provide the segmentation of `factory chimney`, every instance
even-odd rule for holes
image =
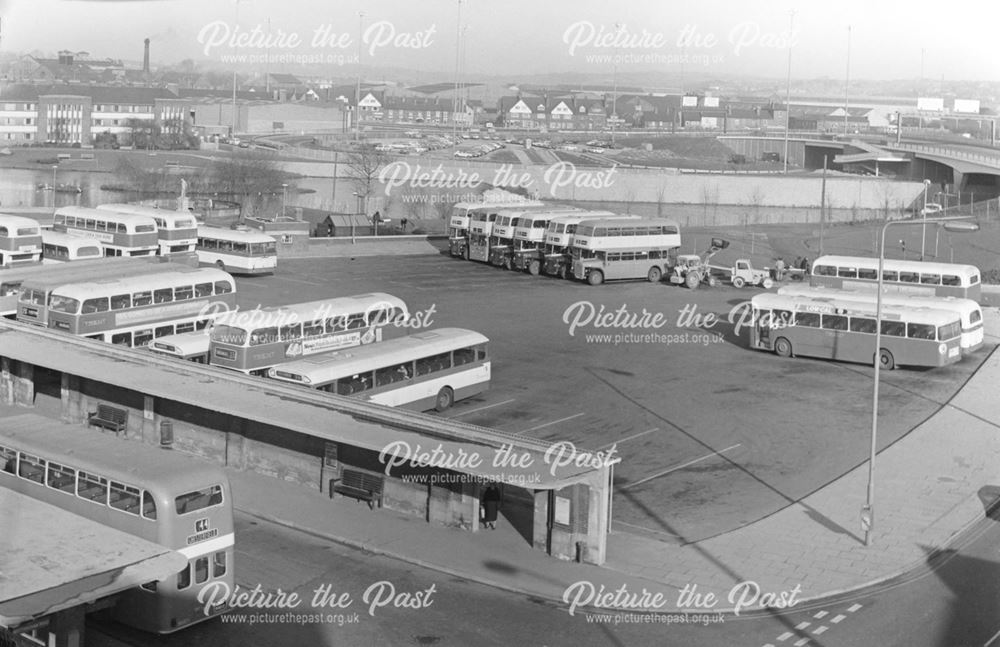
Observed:
[[[150,71],[149,50],[150,43],[150,39],[146,38],[144,41],[144,51],[143,68],[143,72],[148,75]]]

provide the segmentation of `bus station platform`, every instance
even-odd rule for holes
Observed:
[[[74,647],[82,644],[84,613],[111,596],[144,583],[165,578],[181,570],[188,560],[179,553],[0,486],[0,586],[0,643],[7,644],[4,639],[31,632],[45,636],[54,647]]]

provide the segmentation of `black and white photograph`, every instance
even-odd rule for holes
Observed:
[[[891,2],[504,0],[0,0],[0,647],[509,647],[1000,647],[1000,67],[995,49],[1000,5],[969,0],[940,4]]]

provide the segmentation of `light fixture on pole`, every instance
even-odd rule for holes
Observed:
[[[882,229],[879,257],[876,310],[875,352],[873,358],[874,369],[873,390],[873,403],[871,424],[869,466],[866,502],[861,514],[866,546],[872,545],[875,523],[874,498],[875,462],[877,450],[877,434],[880,370],[883,363],[889,365],[889,354],[881,346],[882,312],[882,298],[884,286],[883,275],[885,255],[885,242],[887,230],[891,225],[912,225],[916,222],[904,220],[900,221],[887,221]],[[946,231],[966,233],[978,231],[979,225],[973,222],[968,222],[969,216],[926,219],[921,224],[934,224],[940,227],[944,227]]]

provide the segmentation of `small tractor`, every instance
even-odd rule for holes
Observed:
[[[696,254],[688,254],[678,255],[677,262],[669,276],[669,282],[673,284],[682,284],[691,289],[695,289],[703,282],[712,287],[718,286],[718,280],[711,272],[711,267],[708,262],[716,253],[728,247],[729,242],[720,238],[712,238],[710,248],[703,257]]]
[[[767,268],[763,269],[755,269],[748,259],[738,259],[730,270],[731,276],[731,282],[734,287],[741,288],[745,285],[760,286],[766,289],[770,289],[773,285],[773,281]]]

